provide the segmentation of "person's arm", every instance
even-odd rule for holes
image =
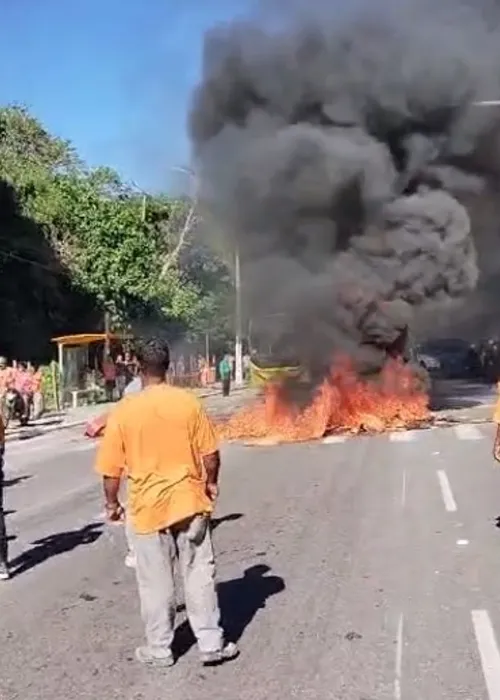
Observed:
[[[221,460],[220,455],[217,437],[213,424],[201,404],[198,404],[197,413],[195,422],[194,439],[196,452],[201,456],[206,479],[206,488],[207,494],[212,501],[217,498],[219,491],[218,485]]]
[[[215,500],[218,496],[219,492],[219,486],[218,486],[220,466],[221,463],[219,450],[207,455],[202,456],[203,465],[206,476],[206,484],[207,494],[211,500]]]
[[[120,425],[114,412],[108,418],[104,435],[98,451],[95,468],[98,473],[102,476],[105,502],[105,507],[107,518],[111,521],[117,521],[123,518],[124,510],[119,501],[119,489],[125,461],[124,447]]]
[[[500,462],[500,424],[498,424],[495,436],[493,450],[493,454],[496,461]]]

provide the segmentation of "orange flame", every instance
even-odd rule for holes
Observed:
[[[412,427],[430,419],[429,402],[427,394],[419,388],[416,378],[411,369],[398,360],[389,360],[375,382],[359,378],[348,359],[339,359],[334,362],[330,374],[318,388],[307,406],[302,408],[286,400],[283,384],[277,383],[267,384],[263,396],[253,404],[241,410],[219,427],[221,438],[228,440],[245,439],[265,443],[294,442],[320,438],[329,433],[349,433],[370,432],[375,433]]]

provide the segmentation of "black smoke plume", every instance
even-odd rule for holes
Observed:
[[[442,309],[470,294],[478,282],[477,241],[466,204],[486,196],[499,180],[497,124],[500,108],[480,106],[476,103],[500,97],[500,48],[499,13],[495,3],[471,6],[459,0],[438,2],[386,0],[351,9],[299,11],[268,24],[238,22],[213,29],[205,37],[202,81],[195,91],[189,125],[199,180],[200,198],[215,229],[225,237],[225,250],[239,249],[243,265],[246,313],[277,354],[293,355],[313,369],[324,371],[336,351],[347,352],[361,362],[380,364],[386,350],[420,315],[436,319]],[[491,222],[481,231],[491,238]]]

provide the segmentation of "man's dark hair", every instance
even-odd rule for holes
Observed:
[[[170,363],[170,353],[168,345],[166,341],[155,337],[142,340],[137,345],[136,352],[136,356],[141,368],[143,374],[153,377],[164,378]]]

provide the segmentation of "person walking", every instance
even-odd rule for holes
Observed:
[[[136,660],[148,665],[171,666],[175,661],[172,651],[176,605],[174,581],[174,557],[178,558],[185,591],[186,611],[198,644],[202,664],[211,665],[234,659],[239,653],[236,645],[225,641],[220,621],[220,613],[216,590],[214,556],[211,537],[210,518],[218,492],[220,457],[215,431],[200,401],[190,392],[167,384],[165,379],[169,364],[169,348],[163,341],[154,338],[142,343],[136,354],[144,390],[121,400],[110,414],[96,462],[96,470],[103,478],[106,513],[110,521],[122,520],[124,513],[118,497],[121,479],[126,468],[129,490],[129,508],[136,558],[136,575],[147,644],[136,649]]]
[[[104,359],[102,368],[103,370],[105,389],[106,396],[106,400],[109,404],[113,401],[116,384],[117,372],[115,364],[111,355],[109,353]]]
[[[222,395],[227,398],[230,394],[232,371],[232,367],[229,355],[225,354],[219,364],[219,373],[222,385]]]
[[[6,528],[3,496],[4,494],[4,463],[5,441],[5,426],[2,418],[0,415],[0,580],[9,580],[10,574],[8,560],[8,542]]]

